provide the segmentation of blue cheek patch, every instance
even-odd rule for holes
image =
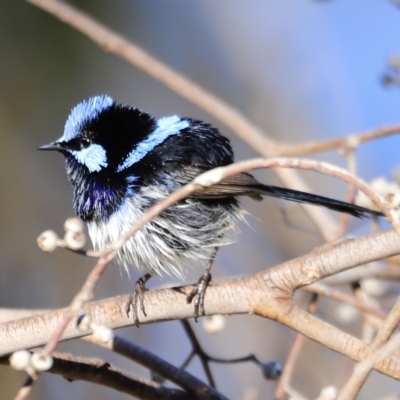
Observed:
[[[108,163],[107,164],[107,159],[106,152],[103,147],[97,144],[93,144],[86,149],[82,149],[78,151],[74,150],[69,152],[76,158],[76,160],[80,163],[86,166],[90,172],[99,172],[103,168],[107,167]]]
[[[138,144],[135,149],[131,151],[123,162],[118,166],[116,171],[120,172],[138,162],[142,159],[157,146],[161,144],[169,137],[175,135],[179,135],[181,131],[189,126],[189,122],[184,120],[177,116],[163,117],[157,121],[157,126],[155,130],[147,136],[147,138]]]

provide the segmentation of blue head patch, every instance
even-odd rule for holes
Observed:
[[[89,99],[80,103],[73,108],[65,124],[64,133],[63,137],[59,139],[60,142],[63,141],[67,142],[77,137],[81,132],[82,127],[88,122],[97,118],[99,114],[114,104],[114,100],[110,97],[106,95],[101,95]]]
[[[110,97],[105,95],[101,95],[89,99],[80,103],[73,108],[66,122],[64,130],[64,134],[57,142],[67,142],[67,143],[79,138],[82,134],[82,130],[85,125],[99,116],[99,114],[113,105],[115,101]],[[79,149],[68,149],[69,153],[73,155],[79,163],[84,165],[88,168],[89,172],[99,172],[100,170],[108,165],[106,151],[101,145],[92,143],[88,147]]]

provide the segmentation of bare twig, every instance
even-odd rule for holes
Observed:
[[[91,331],[91,335],[85,339],[97,345],[122,355],[141,364],[151,370],[151,372],[171,381],[177,385],[185,389],[196,398],[203,399],[225,399],[225,397],[189,373],[181,369],[176,367],[150,352],[131,342],[115,335],[114,331],[105,325],[96,323],[89,315],[82,315],[78,320],[78,328],[84,332]]]
[[[270,156],[286,156],[303,155],[321,152],[343,148],[348,148],[349,146],[355,149],[361,144],[374,140],[400,133],[400,124],[395,124],[395,125],[379,128],[356,134],[350,135],[340,138],[327,141],[303,143],[301,144],[290,144],[276,143],[270,152]]]
[[[283,370],[280,381],[275,393],[275,400],[283,400],[286,395],[290,380],[292,376],[295,364],[299,356],[304,343],[306,338],[304,335],[298,333],[293,344]],[[317,306],[318,294],[313,293],[308,309],[309,313],[314,314],[317,310]]]
[[[338,290],[333,289],[327,285],[320,283],[315,283],[308,286],[303,287],[302,290],[314,293],[328,297],[338,301],[349,305],[359,310],[364,313],[371,315],[383,320],[387,317],[387,314],[380,310],[367,305],[366,303],[359,300],[353,296],[349,295]]]
[[[368,265],[362,265],[357,267],[350,270],[345,271],[337,275],[331,276],[323,281],[331,286],[346,284],[354,282],[359,281],[366,278],[373,278],[380,279],[388,281],[398,281],[400,278],[400,268],[394,265],[377,263],[372,263]]]
[[[193,349],[187,360],[191,360],[194,355],[198,355],[211,385],[214,381],[209,366],[209,362],[225,364],[241,363],[246,362],[251,362],[258,366],[261,370],[265,379],[278,379],[281,373],[281,367],[280,363],[274,362],[264,363],[259,360],[256,356],[252,354],[242,357],[232,358],[228,359],[215,357],[210,355],[204,351],[200,344],[188,320],[181,320],[185,330],[192,344]],[[185,361],[183,369],[189,362]]]
[[[209,383],[211,387],[216,387],[214,379],[210,369],[209,362],[209,358],[202,348],[188,320],[180,320],[188,337],[192,345],[193,350],[192,353],[198,355],[203,368]]]
[[[24,400],[28,396],[31,391],[33,387],[34,381],[32,377],[30,376],[28,376],[14,398],[14,400]]]
[[[81,309],[93,296],[93,291],[96,284],[104,272],[108,264],[112,258],[109,259],[105,258],[101,258],[89,275],[84,284],[78,293],[73,299],[62,321],[42,351],[44,356],[49,355],[54,351],[68,325],[74,317]],[[40,374],[35,374],[37,375],[29,377],[17,394],[14,400],[22,400],[26,398],[31,390],[32,390],[34,381],[37,380]]]
[[[378,328],[381,324],[381,321],[374,316],[369,313],[362,312],[361,315],[362,320],[361,333],[361,338],[366,344],[370,345],[373,338]],[[371,304],[371,299],[368,293],[363,288],[360,281],[356,282],[353,282],[350,286],[355,299],[367,305]]]
[[[347,163],[347,168],[352,174],[356,175],[356,161],[353,147],[349,147],[344,149],[346,157]],[[349,218],[349,214],[341,214],[339,218],[337,238],[342,237],[346,229],[346,226]],[[345,196],[344,201],[350,203],[354,203],[355,196],[356,192],[354,186],[350,185],[347,185],[346,195]]]
[[[98,281],[103,274],[110,261],[112,260],[113,255],[105,253],[105,256],[101,257],[96,265],[90,273],[81,289],[73,299],[68,309],[68,311],[62,322],[44,348],[43,353],[51,354],[55,349],[69,323],[81,310],[85,304],[93,298],[93,291]]]
[[[400,319],[400,296],[388,316],[379,330],[375,338],[370,347],[372,353],[359,362],[355,367],[353,373],[348,381],[343,388],[337,400],[351,400],[355,398],[369,375],[372,371],[375,363],[378,358],[390,353],[400,345],[400,335],[395,336],[392,341],[387,342],[392,334],[398,326]]]
[[[400,345],[400,334],[398,334],[385,344],[379,349],[372,352],[360,362],[355,366],[352,376],[346,384],[342,391],[338,396],[338,400],[349,400],[354,399],[357,395],[362,385],[369,374],[372,370],[379,359],[385,357],[389,354],[396,350]]]
[[[132,360],[139,363],[154,372],[162,376],[186,390],[197,399],[207,400],[212,399],[227,399],[222,394],[187,372],[181,369],[176,367],[157,356],[144,349],[139,346],[120,337],[114,336],[113,340],[109,343],[101,343],[97,341],[96,344],[108,349]]]
[[[383,346],[389,339],[393,333],[398,327],[400,319],[400,297],[399,297],[380,329],[379,329],[375,338],[371,345],[371,350],[376,350]]]

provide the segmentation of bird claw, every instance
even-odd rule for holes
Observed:
[[[199,317],[205,315],[204,301],[207,288],[211,280],[211,273],[208,271],[201,276],[196,286],[191,292],[187,294],[186,299],[188,304],[192,303],[192,302],[195,297],[194,304],[194,318],[196,322]]]
[[[140,305],[140,308],[144,316],[147,317],[144,305],[144,293],[147,289],[145,285],[147,281],[151,278],[151,274],[146,274],[139,279],[135,284],[133,291],[130,295],[125,307],[126,314],[129,318],[130,309],[132,308],[133,320],[134,324],[139,328],[138,305]]]

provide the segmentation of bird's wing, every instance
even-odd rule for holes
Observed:
[[[248,196],[256,200],[262,200],[261,194],[265,194],[262,188],[263,185],[258,182],[252,175],[245,173],[241,173],[236,175],[226,177],[218,183],[212,186],[204,187],[193,195],[196,197],[205,199],[210,198],[220,198],[234,196]]]

